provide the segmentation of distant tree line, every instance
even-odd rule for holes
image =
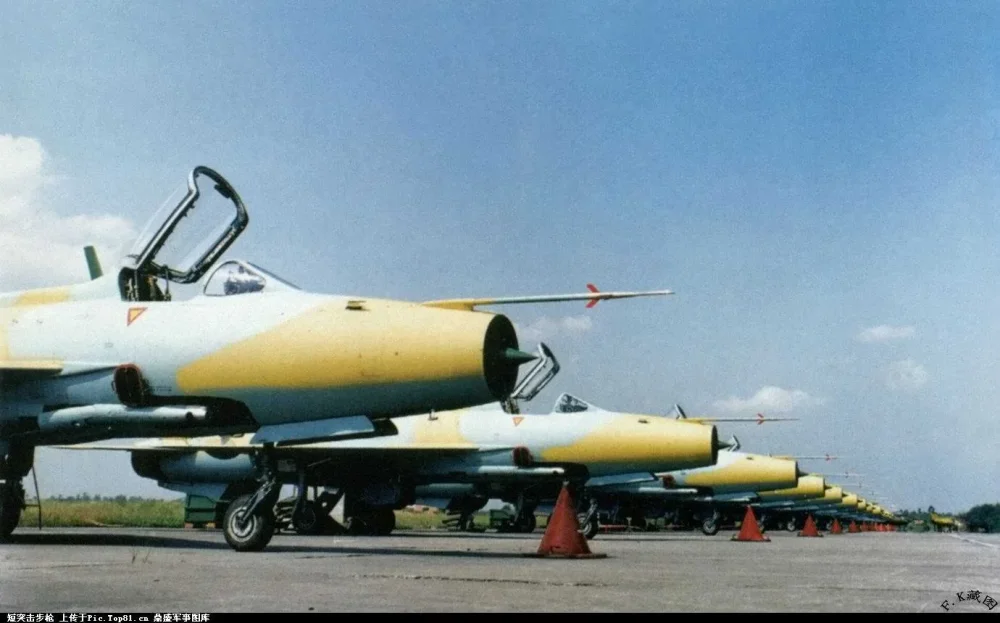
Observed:
[[[952,514],[941,513],[946,516],[957,518],[965,524],[965,529],[972,532],[1000,533],[1000,504],[982,504],[973,507],[964,513]],[[921,508],[914,510],[901,510],[896,515],[912,523],[907,529],[919,531],[932,529],[930,525],[930,514],[935,512],[934,506],[929,506],[926,511]],[[922,529],[912,522],[922,521]]]
[[[1000,533],[1000,504],[982,504],[974,507],[959,517],[966,523],[968,531],[975,532]]]
[[[55,501],[84,502],[108,502],[123,503],[136,502],[159,501],[166,501],[161,498],[147,498],[139,496],[127,496],[123,495],[111,496],[103,496],[99,494],[91,495],[87,493],[80,493],[72,495],[54,495],[46,498]]]

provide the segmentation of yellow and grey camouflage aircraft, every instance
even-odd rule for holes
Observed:
[[[35,447],[124,437],[193,436],[255,432],[262,445],[254,460],[261,484],[239,513],[239,539],[252,544],[259,536],[260,514],[279,490],[268,448],[319,439],[392,433],[389,418],[434,410],[461,408],[510,399],[517,394],[520,366],[540,358],[520,350],[514,325],[506,316],[477,310],[486,305],[586,300],[589,308],[599,300],[669,294],[668,290],[641,292],[590,292],[579,294],[439,300],[421,303],[306,292],[254,264],[240,260],[218,261],[249,224],[248,211],[234,188],[218,172],[200,165],[163,205],[113,274],[103,275],[93,252],[86,255],[94,279],[84,284],[0,294],[0,541],[13,532],[24,506],[23,480],[33,465]],[[198,295],[182,300],[170,291],[196,287]]]
[[[699,468],[656,472],[643,479],[638,473],[630,482],[605,481],[599,478],[588,481],[585,494],[590,502],[589,514],[581,521],[585,534],[594,535],[603,521],[615,524],[627,523],[634,528],[644,528],[648,518],[669,516],[676,526],[697,522],[705,534],[712,535],[718,532],[721,523],[740,518],[746,504],[758,500],[758,492],[794,487],[803,475],[795,460],[741,452],[739,441],[734,435],[713,465]]]
[[[274,448],[280,481],[298,486],[298,495],[291,517],[293,526],[304,533],[319,530],[323,518],[343,500],[342,514],[352,531],[385,535],[394,528],[394,510],[413,503],[445,499],[444,506],[469,518],[492,498],[517,504],[516,531],[533,531],[536,505],[543,500],[554,499],[565,481],[582,483],[592,478],[699,467],[716,463],[720,446],[716,428],[661,417],[614,412],[596,408],[578,409],[583,401],[563,393],[552,413],[543,415],[510,413],[498,407],[491,410],[456,410],[395,418],[392,423],[399,433],[385,437],[328,441]],[[127,443],[103,442],[70,446],[75,449],[128,450],[132,455],[132,464],[138,475],[157,480],[162,487],[223,501],[220,510],[231,500],[221,522],[228,542],[236,549],[249,549],[234,524],[235,512],[255,487],[256,472],[250,456],[262,443],[252,435],[148,439]],[[308,486],[336,489],[337,494],[322,501],[305,499]],[[252,548],[264,547],[274,530],[273,517],[269,514],[261,536]]]

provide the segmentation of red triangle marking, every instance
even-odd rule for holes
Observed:
[[[127,315],[127,326],[129,326],[139,318],[148,308],[146,307],[133,307],[129,309]]]

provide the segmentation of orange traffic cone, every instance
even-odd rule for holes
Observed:
[[[854,520],[852,520],[849,526],[848,531],[850,533],[856,533],[861,532],[861,531],[858,526]]]
[[[838,519],[835,518],[831,527],[830,534],[838,534],[836,535],[842,534],[843,531]]]
[[[588,558],[606,558],[607,554],[595,554],[590,551],[585,537],[580,532],[574,504],[568,487],[564,485],[561,491],[537,552],[525,556],[538,557]]]
[[[815,523],[810,513],[805,522],[803,530],[798,533],[798,536],[803,537],[823,537],[818,531]]]
[[[751,507],[748,504],[747,510],[738,534],[733,536],[731,540],[736,541],[770,542],[770,539],[762,534],[759,527]]]

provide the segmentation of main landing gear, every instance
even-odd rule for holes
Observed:
[[[0,543],[7,541],[13,531],[18,526],[22,512],[25,507],[25,492],[21,481],[29,472],[33,464],[34,448],[12,447],[0,445]]]

